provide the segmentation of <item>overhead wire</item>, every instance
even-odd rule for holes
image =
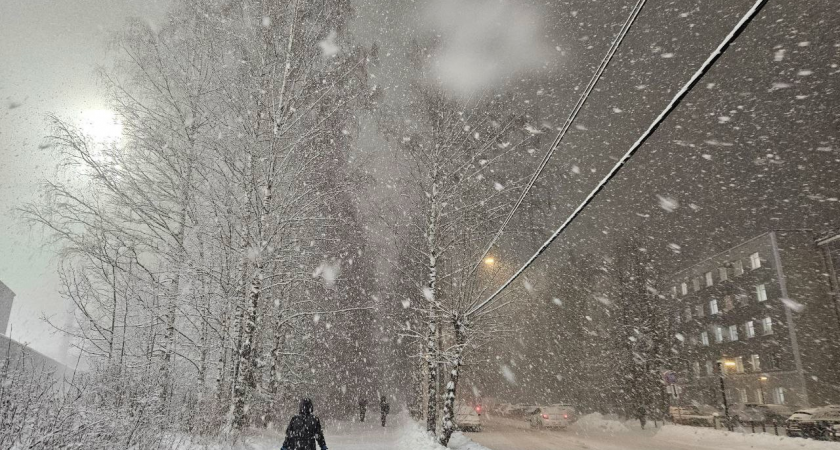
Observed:
[[[586,206],[590,204],[596,196],[659,127],[718,60],[730,46],[743,32],[756,15],[762,10],[769,0],[757,0],[719,45],[710,55],[688,81],[676,94],[665,108],[604,177],[580,204],[537,251],[503,284],[488,298],[467,312],[467,316],[478,313],[516,280],[580,214]]]
[[[644,6],[647,0],[638,0],[619,32],[614,39],[608,51],[593,74],[588,84],[579,98],[536,170],[523,190],[511,210],[471,271],[473,273],[491,250],[503,233],[505,229],[553,155],[586,102],[592,91],[599,81],[614,55]]]

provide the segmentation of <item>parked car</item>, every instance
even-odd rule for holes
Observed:
[[[730,416],[737,422],[758,422],[769,423],[775,421],[779,423],[783,423],[792,415],[793,411],[786,405],[770,404],[746,403],[735,405],[730,409]]]
[[[785,422],[786,430],[788,436],[802,436],[802,431],[800,425],[804,422],[811,422],[813,414],[817,411],[816,407],[811,409],[796,410]]]
[[[829,405],[823,407],[817,408],[811,416],[810,420],[800,422],[799,426],[802,437],[806,437],[828,440],[833,440],[836,436],[840,435],[840,405]]]
[[[530,416],[530,424],[532,428],[565,428],[575,420],[575,416],[574,409],[567,405],[562,406],[541,406],[533,410]]]
[[[579,416],[578,412],[575,407],[569,404],[553,404],[549,406],[555,407],[561,409],[561,414],[565,420],[571,424],[578,420]]]
[[[719,414],[712,406],[702,406],[690,405],[688,406],[670,406],[669,413],[674,423],[679,424],[693,426],[706,426],[711,427],[715,425],[715,421]]]
[[[462,401],[458,401],[455,405],[455,422],[457,429],[464,431],[481,431],[481,419],[478,410],[474,407]]]

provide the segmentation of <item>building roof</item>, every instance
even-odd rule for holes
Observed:
[[[12,294],[13,297],[15,294],[13,291],[0,280],[0,292],[7,291]]]
[[[829,233],[826,233],[818,237],[816,240],[818,246],[822,246],[830,243],[836,241],[840,240],[840,230],[836,230]]]
[[[672,273],[667,276],[668,279],[676,279],[682,274],[707,263],[729,253],[756,240],[767,236],[771,233],[776,232],[782,233],[799,232],[813,233],[813,229],[772,229],[734,245],[724,250],[696,262],[678,271]],[[824,245],[818,238],[816,243],[819,245]],[[840,234],[833,237],[839,239],[840,239]]]

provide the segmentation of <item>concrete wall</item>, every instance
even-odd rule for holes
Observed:
[[[68,369],[66,366],[52,359],[5,336],[0,336],[0,368],[5,367],[7,361],[13,369],[17,369],[22,368],[30,370],[45,370],[54,372],[61,377]]]
[[[13,301],[15,295],[13,291],[0,281],[0,335],[5,335],[7,330],[10,315]]]

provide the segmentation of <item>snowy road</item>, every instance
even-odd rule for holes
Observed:
[[[602,431],[560,430],[553,431],[524,429],[506,424],[493,423],[485,425],[484,431],[477,433],[467,433],[468,437],[480,444],[493,450],[578,450],[582,449],[599,450],[634,450],[638,449],[665,450],[677,450],[706,448],[691,446],[676,446],[672,443],[655,442],[652,438],[653,433],[649,431],[642,431],[626,433],[613,433]]]
[[[573,426],[566,430],[547,431],[526,429],[525,424],[518,425],[510,421],[491,421],[485,421],[483,432],[466,434],[470,439],[492,450],[696,450],[717,450],[721,449],[734,450],[840,450],[840,443],[819,442],[801,439],[727,432],[709,429],[669,425],[664,428],[640,430],[638,423],[619,424],[615,422],[606,426],[587,424],[583,426]]]
[[[456,434],[448,447],[452,450],[697,450],[840,450],[840,444],[768,435],[722,431],[711,429],[669,425],[662,428],[641,430],[636,422],[621,422],[588,417],[566,430],[530,430],[525,423],[507,419],[492,419],[483,421],[484,431],[476,433]],[[427,436],[420,425],[411,421],[407,416],[397,417],[386,429],[374,423],[326,422],[325,427],[326,442],[331,450],[445,450]],[[265,433],[249,440],[249,445],[235,448],[246,450],[279,450],[283,437],[277,433]]]

